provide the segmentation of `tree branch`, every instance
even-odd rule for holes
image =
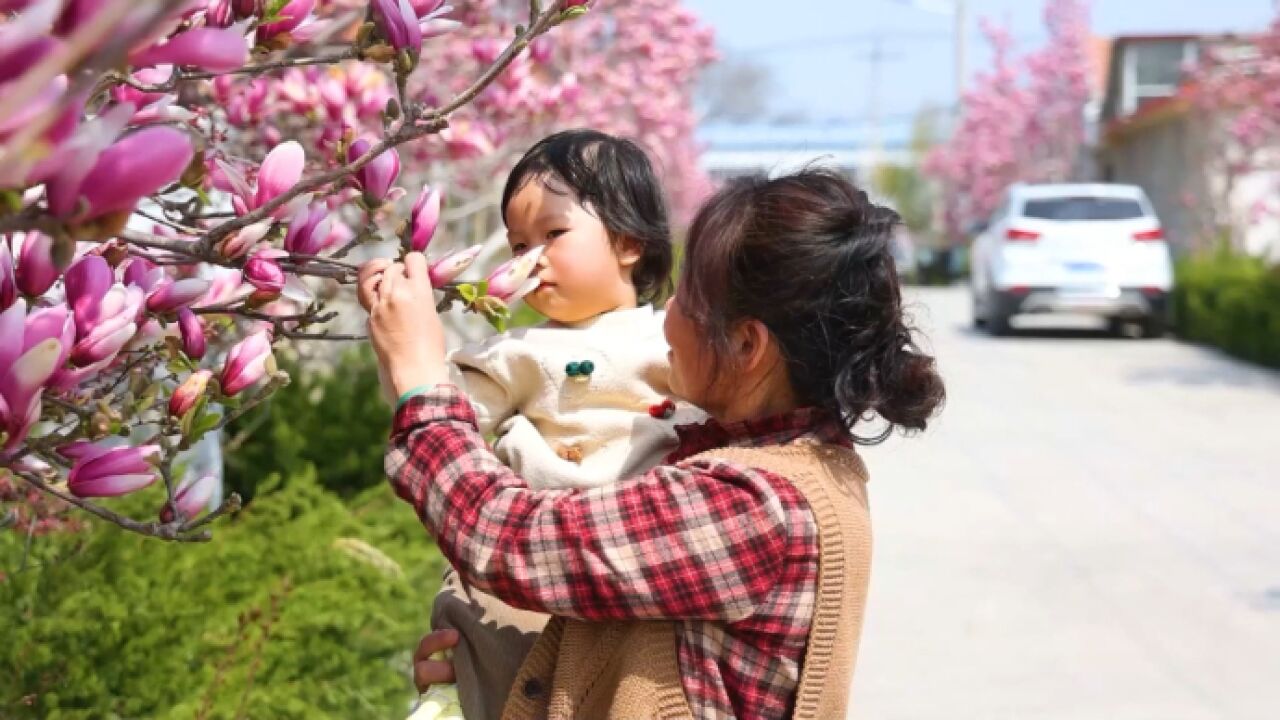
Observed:
[[[201,241],[204,251],[232,233],[263,219],[301,194],[315,190],[354,173],[368,164],[385,151],[423,136],[436,133],[448,126],[448,116],[471,101],[501,73],[528,44],[530,40],[543,33],[553,25],[560,13],[553,8],[544,12],[508,46],[494,63],[468,87],[442,108],[428,112],[424,124],[402,124],[397,131],[377,143],[361,157],[344,165],[301,182],[255,210],[209,231]]]
[[[126,530],[142,535],[175,542],[208,542],[212,535],[207,531],[191,534],[186,533],[182,524],[152,522],[148,523],[139,522],[63,491],[47,483],[37,475],[22,470],[10,469],[16,476],[43,492],[97,516]],[[237,505],[239,501],[238,496],[233,495]]]

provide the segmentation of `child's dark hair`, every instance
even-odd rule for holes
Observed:
[[[589,129],[574,129],[553,134],[543,139],[528,150],[509,174],[504,188],[501,207],[505,224],[508,201],[529,181],[551,177],[563,183],[579,202],[602,222],[615,244],[627,237],[640,246],[641,256],[631,274],[639,302],[657,302],[670,292],[673,254],[667,207],[660,182],[646,153],[633,142]]]
[[[731,328],[740,320],[752,317],[762,322],[777,341],[799,404],[825,408],[842,419],[847,428],[878,415],[891,423],[882,434],[854,440],[866,445],[883,441],[895,426],[922,431],[946,396],[933,358],[919,349],[904,315],[899,283],[889,243],[900,218],[893,210],[875,205],[843,176],[824,169],[808,169],[774,179],[756,175],[732,180],[701,207],[689,231],[679,293],[680,307],[707,334],[716,359],[726,356]]]

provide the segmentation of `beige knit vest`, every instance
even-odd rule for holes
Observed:
[[[860,636],[869,579],[871,552],[871,532],[866,488],[867,474],[861,459],[853,450],[808,442],[799,443],[761,448],[724,448],[704,453],[692,459],[714,459],[766,470],[790,479],[808,502],[818,527],[820,552],[816,606],[808,638],[793,717],[797,720],[844,720]],[[640,621],[595,623],[553,617],[524,662],[504,708],[503,720],[688,720],[693,717],[683,691],[676,650],[676,626],[672,621]]]

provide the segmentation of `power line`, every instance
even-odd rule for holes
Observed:
[[[756,54],[766,54],[824,49],[832,47],[847,47],[855,45],[872,44],[889,39],[895,42],[909,43],[920,42],[936,42],[948,40],[952,35],[944,32],[902,32],[894,31],[885,33],[867,33],[811,37],[775,44],[743,48],[729,48],[733,52]]]

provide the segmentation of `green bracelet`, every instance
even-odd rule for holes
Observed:
[[[407,402],[413,397],[427,392],[435,388],[436,384],[425,384],[412,388],[399,396],[396,406],[396,412]]]

